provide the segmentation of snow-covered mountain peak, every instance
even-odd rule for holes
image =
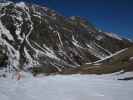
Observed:
[[[105,32],[105,34],[113,38],[115,38],[119,40],[122,40],[122,38],[116,34],[114,33],[109,32],[111,33],[107,32]]]
[[[0,1],[0,8],[2,8],[2,7],[10,5],[12,2],[10,1]]]
[[[25,3],[26,2],[21,2],[23,1],[16,3],[16,6],[20,7],[25,8],[27,7]]]

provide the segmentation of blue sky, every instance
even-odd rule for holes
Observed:
[[[62,14],[66,16],[80,16],[84,18],[85,18],[91,22],[99,28],[103,30],[104,31],[112,32],[117,33],[123,36],[133,39],[133,0],[21,0],[23,1],[38,3],[44,5],[42,4],[46,4],[49,7],[56,10]],[[19,1],[21,1],[20,0],[16,0]]]

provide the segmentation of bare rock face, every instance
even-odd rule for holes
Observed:
[[[7,56],[7,67],[18,69],[29,69],[37,67],[41,68],[49,73],[56,72],[60,72],[64,69],[75,68],[86,63],[90,63],[104,58],[111,55],[116,52],[122,49],[130,47],[132,44],[131,42],[116,35],[116,34],[105,32],[100,31],[88,21],[79,17],[71,16],[73,17],[67,18],[53,10],[45,6],[34,5],[21,2],[18,3],[8,2],[9,1],[0,3],[0,46],[6,47],[3,50]]]
[[[1,45],[0,48],[1,48],[0,51],[0,68],[1,70],[4,66],[5,68],[8,62],[6,61],[8,61],[8,57],[7,56],[5,51],[4,53],[4,49]]]

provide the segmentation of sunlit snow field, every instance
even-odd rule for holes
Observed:
[[[0,81],[0,100],[133,100],[133,80],[127,81],[116,80],[119,78],[122,78],[128,76],[133,76],[133,73],[128,73],[121,75],[120,75],[116,73],[115,74],[105,75],[67,75],[69,76],[65,75],[45,76],[39,76],[35,78],[28,74],[25,74],[25,77],[24,77],[20,80],[19,81],[14,78],[15,79],[7,78],[1,78]]]

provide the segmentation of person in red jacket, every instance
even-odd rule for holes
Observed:
[[[16,76],[17,80],[20,80],[21,78],[21,72],[19,70],[17,73],[16,71]]]

